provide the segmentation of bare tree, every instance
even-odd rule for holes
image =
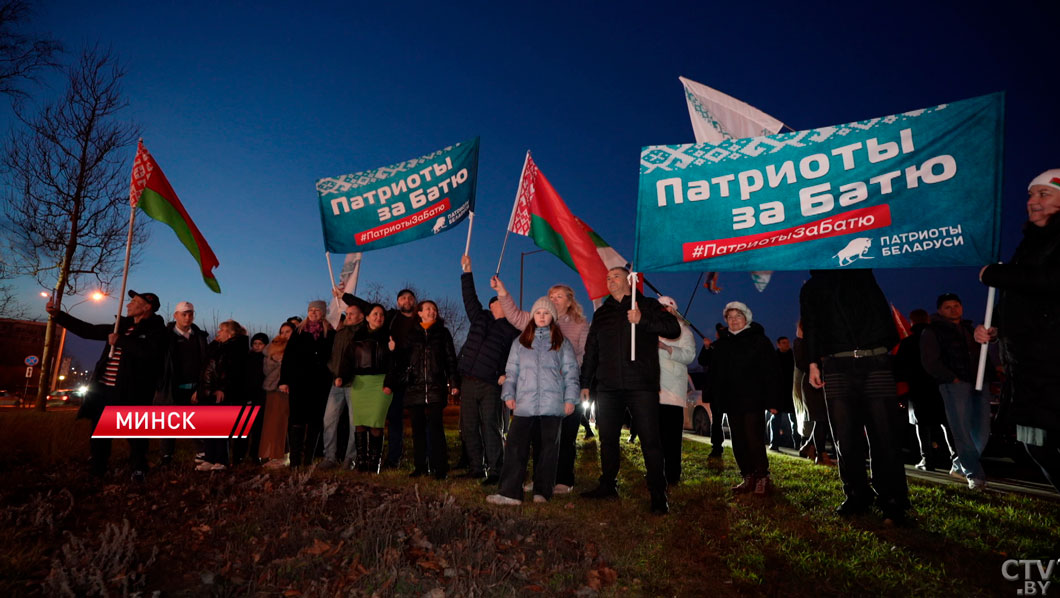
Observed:
[[[31,17],[30,5],[23,0],[2,0],[0,4],[0,92],[16,99],[26,98],[27,94],[22,86],[26,83],[35,81],[38,74],[47,68],[59,66],[54,59],[62,50],[60,43],[53,40],[21,34],[16,29]]]
[[[92,47],[82,53],[77,63],[67,69],[67,89],[61,96],[34,115],[26,115],[23,108],[15,107],[23,128],[12,133],[2,160],[9,176],[9,197],[4,214],[9,264],[17,274],[33,276],[44,288],[52,288],[56,301],[84,290],[86,283],[106,289],[121,271],[127,230],[129,162],[125,150],[137,139],[138,127],[117,117],[127,103],[119,84],[124,72],[110,51]],[[43,410],[54,359],[54,320],[49,318],[46,331],[37,404]],[[132,247],[139,247],[146,234],[139,226]]]

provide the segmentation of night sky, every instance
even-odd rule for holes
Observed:
[[[31,28],[61,40],[73,54],[86,44],[108,45],[123,60],[129,107],[124,116],[141,124],[147,145],[220,260],[216,275],[224,293],[216,296],[202,283],[193,260],[168,228],[155,222],[141,263],[130,273],[130,288],[158,293],[167,314],[180,299],[195,302],[200,325],[233,317],[251,329],[273,332],[285,317],[305,312],[307,301],[327,296],[329,287],[314,183],[318,179],[392,164],[479,135],[482,148],[471,253],[481,297],[487,296],[527,148],[570,208],[624,255],[631,258],[640,147],[694,141],[679,76],[686,76],[754,105],[799,130],[882,116],[1004,90],[1006,94],[1002,259],[1011,255],[1020,236],[1028,181],[1041,171],[1059,166],[1060,113],[1057,109],[1058,10],[1055,2],[848,4],[805,2],[770,7],[755,3],[490,3],[297,3],[54,2],[41,6]],[[460,261],[467,224],[445,235],[364,255],[360,284],[378,282],[391,293],[412,281],[430,296],[459,298]],[[807,272],[777,272],[764,293],[755,292],[747,273],[722,273],[720,296],[699,292],[688,317],[703,330],[711,328],[726,301],[744,300],[770,336],[794,335],[799,287]],[[949,290],[964,297],[967,315],[981,321],[986,292],[971,268],[876,271],[882,288],[901,311],[934,307],[935,296]],[[531,302],[556,281],[570,284],[588,305],[578,274],[544,252],[526,257],[525,302]],[[649,275],[649,280],[685,307],[698,274]],[[529,239],[511,238],[500,276],[517,295],[520,253],[537,249]],[[100,306],[84,303],[72,313],[92,322],[108,322],[116,307],[113,299]],[[32,281],[21,281],[22,299],[43,318],[43,304]],[[98,349],[70,343],[85,366],[94,362]],[[39,100],[61,90],[61,80],[50,77],[51,88],[33,90]],[[5,103],[0,121],[15,124]],[[126,151],[131,169],[135,146]]]

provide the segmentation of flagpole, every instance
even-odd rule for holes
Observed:
[[[981,344],[975,389],[976,390],[982,390],[984,381],[988,350],[989,343]],[[988,293],[983,327],[989,329],[992,324],[992,316],[994,309],[996,291],[995,287],[988,287]]]
[[[637,275],[635,271],[630,271],[629,280],[631,288],[631,309],[637,311],[636,290]],[[631,333],[631,355],[630,360],[635,362],[635,348],[636,328],[636,324],[630,321]]]
[[[334,277],[332,264],[330,256],[330,252],[326,251],[325,254],[329,272],[330,287],[335,288],[335,277]]]
[[[516,195],[513,202],[513,206],[500,254],[496,270],[495,276],[499,276],[500,269],[509,236],[518,204],[519,193],[530,157],[530,151],[527,150],[517,187]]]
[[[470,210],[468,219],[469,225],[465,247],[464,256],[467,256],[469,253],[470,243],[473,225],[474,212]]]
[[[120,320],[123,309],[123,304],[126,290],[131,254],[131,246],[133,234],[136,211],[136,206],[131,205],[131,209],[124,262],[121,289],[119,295],[119,312],[114,324],[114,335],[119,333]],[[115,349],[115,345],[110,345],[109,357],[113,357]]]
[[[683,313],[688,314],[692,303],[697,292],[701,281],[705,273],[701,271],[689,300]]]

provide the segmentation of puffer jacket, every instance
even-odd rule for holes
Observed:
[[[213,342],[208,346],[207,354],[199,387],[200,391],[198,398],[199,404],[210,405],[216,404],[213,394],[216,390],[224,393],[222,404],[234,405],[243,403],[247,397],[247,363],[249,355],[249,342],[246,335],[237,334],[223,343]]]
[[[431,403],[447,403],[450,389],[460,387],[460,377],[457,371],[457,358],[451,334],[439,318],[427,330],[418,324],[408,332],[404,348],[395,352],[391,369],[384,383],[385,388],[405,388],[404,406],[408,407],[419,406]]]
[[[504,373],[504,366],[511,342],[518,337],[520,331],[503,318],[496,319],[490,310],[483,307],[476,294],[472,272],[461,274],[462,295],[465,308],[470,324],[466,338],[458,357],[458,370],[462,376],[467,376],[494,383]]]
[[[682,407],[686,406],[688,386],[688,374],[687,367],[696,358],[695,345],[691,329],[681,321],[681,336],[675,340],[660,338],[660,342],[672,348],[672,353],[663,348],[659,348],[660,378],[660,403],[670,405]]]
[[[579,370],[573,347],[568,339],[564,339],[559,350],[551,350],[551,332],[549,327],[538,327],[535,331],[534,339],[530,348],[525,347],[517,338],[512,344],[505,371],[506,378],[502,390],[502,400],[516,399],[514,415],[521,417],[548,416],[564,416],[564,403],[576,404],[579,392]]]

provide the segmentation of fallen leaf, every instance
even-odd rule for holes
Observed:
[[[302,553],[314,556],[316,556],[324,553],[331,549],[331,545],[318,539],[314,539],[313,545],[307,548],[303,549]]]

